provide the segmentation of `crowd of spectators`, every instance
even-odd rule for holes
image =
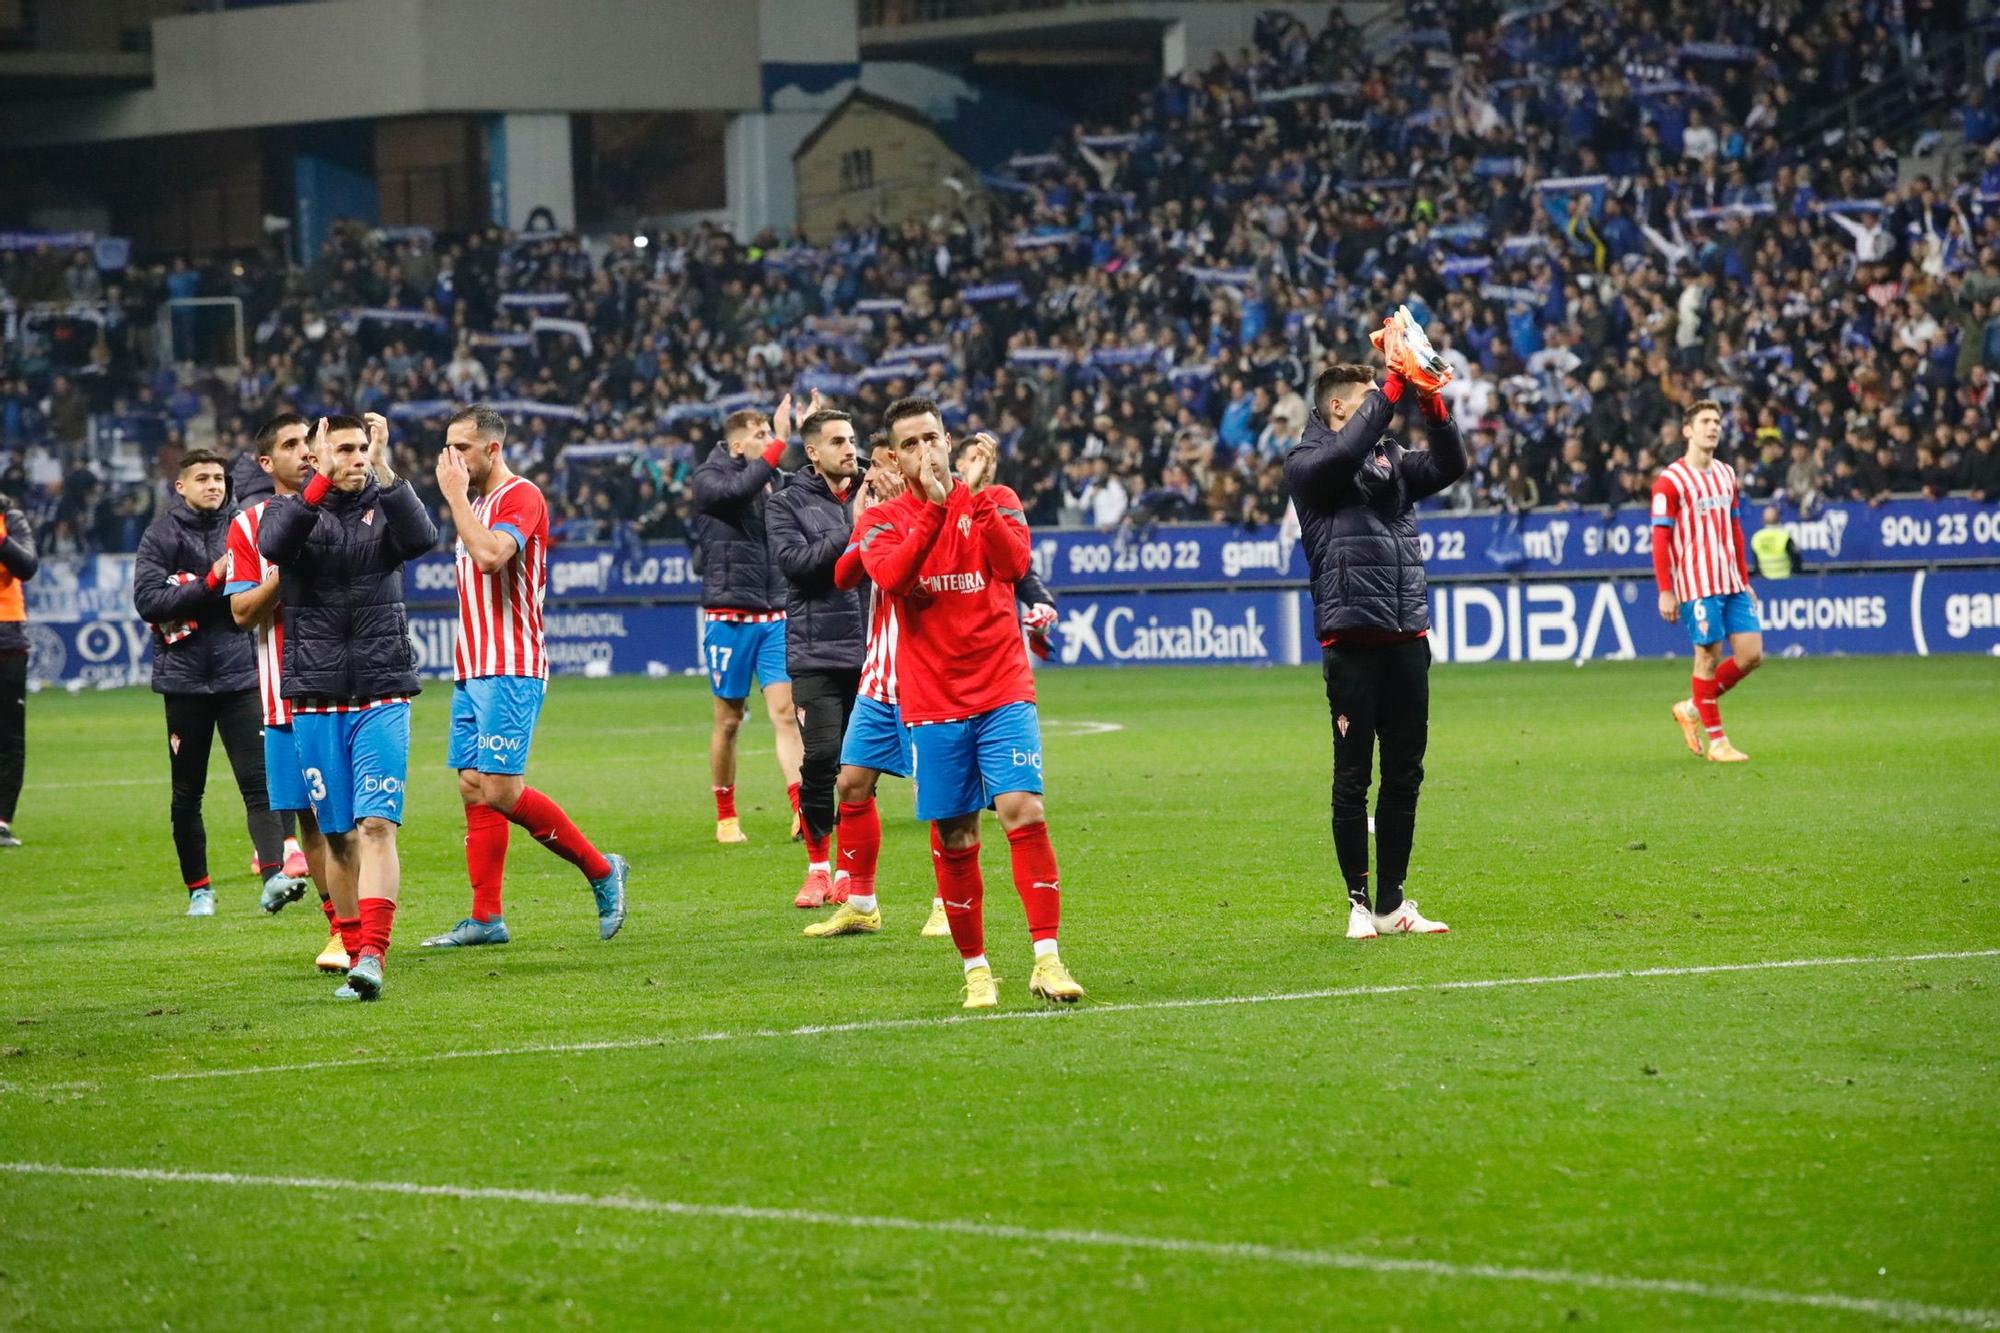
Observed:
[[[1944,0],[1573,1],[1502,12],[1490,4],[1404,5],[1395,24],[1357,33],[1335,11],[1318,32],[1271,14],[1253,50],[1163,82],[1119,124],[1078,126],[1067,140],[969,182],[953,217],[740,244],[716,229],[596,240],[492,230],[454,238],[342,225],[304,268],[271,254],[199,272],[185,263],[102,276],[84,254],[0,254],[0,294],[98,309],[41,340],[69,342],[0,366],[0,490],[29,495],[52,549],[127,549],[160,497],[156,477],[107,484],[86,443],[90,422],[161,421],[145,450],[170,458],[196,418],[212,412],[225,451],[273,409],[385,411],[396,421],[403,470],[427,486],[442,417],[475,397],[509,405],[521,467],[553,495],[563,539],[670,538],[684,530],[686,475],[727,410],[817,388],[867,421],[905,391],[935,395],[956,431],[989,430],[1035,524],[1109,527],[1195,518],[1265,526],[1284,513],[1280,460],[1304,427],[1311,374],[1327,362],[1366,359],[1366,335],[1399,301],[1409,305],[1458,372],[1448,392],[1473,449],[1473,470],[1442,502],[1456,507],[1617,504],[1644,497],[1657,470],[1679,453],[1678,408],[1702,396],[1726,403],[1726,446],[1755,498],[1872,500],[1896,491],[2000,499],[2000,143],[1979,18]],[[170,295],[236,295],[249,313],[250,353],[230,376],[184,363],[148,370],[143,345]],[[1835,113],[1872,88],[1875,123],[1857,129]],[[177,349],[214,336],[181,311],[170,316]],[[1942,172],[1906,174],[1904,157],[1937,146]]]

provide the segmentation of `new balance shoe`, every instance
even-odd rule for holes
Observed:
[[[806,927],[802,933],[808,938],[825,938],[843,935],[875,933],[880,931],[882,922],[879,906],[874,912],[862,913],[849,904],[842,903],[831,917]]]
[[[1673,705],[1671,712],[1673,719],[1679,726],[1688,749],[1699,758],[1704,752],[1704,731],[1698,712],[1691,700],[1683,700]]]
[[[355,998],[364,1001],[373,1001],[379,998],[384,987],[383,959],[379,956],[364,953],[350,968],[345,989],[352,989]]]
[[[1044,1000],[1056,1003],[1074,1003],[1084,997],[1085,991],[1069,972],[1056,953],[1046,953],[1035,959],[1030,985],[1031,994]]]
[[[998,1007],[997,981],[990,967],[976,967],[964,973],[964,998],[962,1007],[969,1010]]]
[[[739,817],[733,816],[719,819],[716,825],[716,840],[723,844],[741,844],[749,842],[747,836],[743,833]]]
[[[503,918],[484,923],[473,918],[466,918],[444,933],[422,940],[422,948],[447,948],[504,945],[512,940]]]
[[[186,915],[190,917],[212,917],[215,913],[215,895],[211,889],[204,888],[194,890],[189,893]]]
[[[830,873],[822,869],[809,869],[805,879],[794,900],[794,906],[803,909],[816,909],[824,906],[832,895],[833,885]]]
[[[1726,736],[1714,738],[1707,747],[1706,757],[1710,762],[1725,763],[1735,763],[1748,762],[1750,757],[1735,747]]]
[[[1346,937],[1351,940],[1371,940],[1377,938],[1379,933],[1376,926],[1376,919],[1371,909],[1359,903],[1351,902]]]
[[[1445,923],[1424,918],[1413,900],[1405,899],[1403,903],[1387,915],[1375,915],[1372,922],[1380,934],[1406,933],[1423,934],[1448,932],[1449,928]]]
[[[315,966],[321,973],[345,973],[351,963],[338,931],[334,931],[329,936],[325,945],[315,960]]]
[[[260,907],[268,914],[277,914],[288,904],[299,901],[304,895],[308,886],[308,880],[279,872],[272,875],[265,880],[260,897]]]
[[[606,853],[606,859],[610,868],[609,873],[601,879],[591,881],[590,886],[597,905],[601,940],[608,940],[617,934],[622,927],[627,915],[626,887],[629,876],[629,864],[620,854]]]
[[[941,900],[934,899],[933,905],[925,923],[920,932],[921,937],[946,937],[950,935],[949,919]]]

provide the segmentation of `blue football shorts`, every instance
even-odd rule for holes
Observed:
[[[545,695],[546,682],[538,678],[522,676],[485,676],[459,682],[454,688],[447,762],[452,769],[518,776],[526,771],[534,732]]]
[[[299,765],[313,812],[323,833],[342,834],[352,831],[361,819],[376,817],[402,824],[410,740],[410,704],[403,702],[343,713],[297,713],[292,724]]]
[[[997,796],[1011,792],[1043,792],[1043,754],[1036,705],[1020,701],[964,720],[911,726],[916,817],[926,822],[972,814],[989,806]]]

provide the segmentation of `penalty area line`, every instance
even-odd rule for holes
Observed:
[[[345,1195],[358,1193],[626,1213],[637,1215],[959,1237],[1069,1249],[1095,1249],[1176,1255],[1280,1267],[1329,1270],[1446,1281],[1486,1281],[1653,1297],[1681,1297],[1728,1304],[1834,1311],[1888,1321],[1942,1323],[1983,1328],[2000,1326],[2000,1310],[1943,1306],[1914,1301],[1563,1269],[1402,1258],[1318,1249],[1069,1228],[1042,1228],[958,1219],[926,1219],[735,1204],[711,1204],[563,1191],[119,1167],[88,1167],[36,1162],[0,1162],[0,1174]]]
[[[1534,976],[1355,985],[1300,991],[1217,997],[1197,997],[1118,1004],[1088,1004],[1072,1009],[1045,1008],[803,1025],[791,1027],[528,1044],[506,1047],[382,1054],[279,1064],[151,1073],[130,1081],[156,1084],[436,1062],[637,1050],[701,1043],[778,1040],[1017,1022],[1060,1021],[1134,1014],[1342,1000],[1380,996],[1556,986],[1588,983],[2000,958],[2000,948],[1877,956],[1829,957],[1599,971]],[[99,1083],[81,1080],[44,1086],[0,1083],[0,1093],[93,1091]]]

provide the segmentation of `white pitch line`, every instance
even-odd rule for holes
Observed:
[[[1498,989],[1634,979],[1720,975],[1753,972],[1990,958],[2000,956],[2000,948],[1867,957],[1814,958],[1519,977],[1348,986],[1307,991],[1091,1005],[1067,1010],[1049,1008],[804,1025],[790,1028],[708,1032],[451,1051],[422,1052],[204,1070],[163,1072],[145,1075],[137,1082],[178,1082],[388,1065],[541,1055],[633,1050],[692,1043],[764,1040],[949,1027],[985,1023],[1057,1019],[1088,1014],[1111,1015],[1316,1001],[1416,993]],[[98,1085],[90,1080],[40,1087],[0,1083],[0,1092],[91,1090]]]
[[[1941,1306],[1913,1301],[1557,1269],[1400,1258],[1322,1250],[1093,1230],[1041,1228],[953,1219],[925,1219],[732,1204],[706,1204],[638,1197],[541,1190],[116,1167],[84,1167],[34,1162],[0,1162],[0,1172],[18,1175],[287,1190],[332,1194],[364,1193],[608,1211],[647,1215],[963,1237],[1051,1246],[1140,1251],[1274,1265],[1453,1280],[1482,1280],[1649,1296],[1679,1296],[1719,1302],[1834,1311],[1891,1321],[1944,1323],[1983,1328],[2000,1327],[2000,1310]]]

